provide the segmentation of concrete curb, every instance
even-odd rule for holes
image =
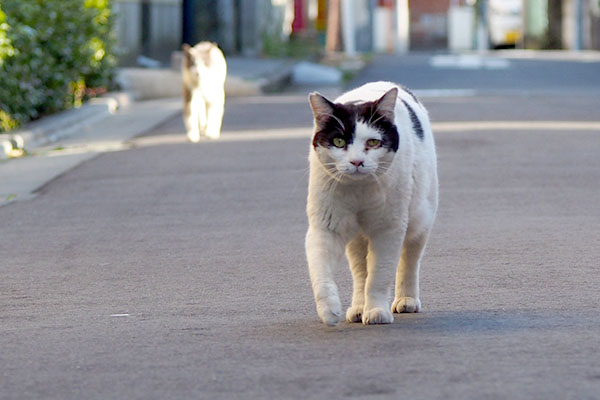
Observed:
[[[129,106],[133,101],[131,93],[115,92],[99,98],[93,99],[79,108],[68,110],[57,114],[51,115],[30,123],[21,128],[6,134],[0,141],[0,159],[7,159],[15,152],[40,147],[67,138],[74,136],[86,126],[97,123],[115,113],[119,108]]]
[[[264,79],[258,82],[257,84],[261,93],[262,94],[267,93],[271,93],[279,91],[288,86],[292,83],[293,72],[297,62],[291,62],[286,65],[279,71],[273,74],[268,79]]]
[[[6,135],[9,137],[0,139],[0,160],[8,159],[15,148],[11,139],[12,139],[12,135]]]

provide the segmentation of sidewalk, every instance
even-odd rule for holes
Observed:
[[[118,78],[123,91],[90,101],[80,108],[70,110],[35,121],[20,129],[0,137],[0,206],[13,201],[31,198],[41,186],[68,170],[101,152],[126,148],[125,141],[142,134],[180,113],[182,109],[181,88],[181,77],[178,69],[158,69],[124,68],[119,71]],[[289,81],[294,63],[288,59],[228,58],[228,76],[226,84],[226,97],[256,95],[277,89]],[[25,150],[29,156],[6,160],[10,155]]]

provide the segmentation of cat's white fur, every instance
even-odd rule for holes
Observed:
[[[225,96],[225,91],[224,87],[227,73],[227,67],[224,55],[216,44],[209,42],[201,42],[193,47],[187,45],[183,46],[184,57],[182,68],[182,73],[184,89],[184,120],[189,141],[198,142],[203,134],[212,139],[216,139],[220,137],[221,128],[224,110]]]
[[[353,278],[352,304],[346,311],[346,321],[367,324],[384,324],[393,322],[393,312],[418,312],[421,308],[419,293],[419,272],[421,259],[436,213],[438,202],[438,186],[436,152],[427,111],[412,95],[395,84],[387,82],[376,82],[364,85],[337,98],[335,103],[376,101],[392,90],[397,90],[397,99],[393,99],[391,111],[399,136],[399,146],[396,153],[383,148],[365,151],[365,144],[368,139],[381,137],[380,133],[363,123],[357,123],[354,142],[345,150],[335,148],[311,147],[309,159],[310,165],[309,190],[307,204],[309,227],[306,237],[306,251],[309,269],[318,314],[325,325],[336,325],[342,317],[342,308],[332,272],[344,261],[344,251],[349,262]],[[415,133],[409,113],[403,101],[409,104],[420,120],[424,133],[422,141]],[[318,94],[312,93],[309,99],[315,115],[324,111]],[[390,308],[390,290],[394,277],[396,273],[395,296]],[[358,167],[350,162],[363,161]],[[315,131],[318,124],[315,119]]]

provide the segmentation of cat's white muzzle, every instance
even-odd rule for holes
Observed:
[[[340,166],[336,166],[336,169],[344,176],[354,180],[360,180],[372,175],[378,170],[375,166],[375,168],[369,165],[359,164],[361,165],[356,165],[352,163],[346,163]]]

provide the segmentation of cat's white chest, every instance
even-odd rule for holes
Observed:
[[[336,229],[332,229],[345,235],[353,236],[361,232],[366,232],[370,231],[375,227],[386,223],[389,219],[391,212],[391,205],[386,190],[380,188],[375,184],[371,185],[354,185],[347,187],[341,188],[333,193],[331,197],[326,201],[328,212],[331,217],[332,222],[328,225]]]

